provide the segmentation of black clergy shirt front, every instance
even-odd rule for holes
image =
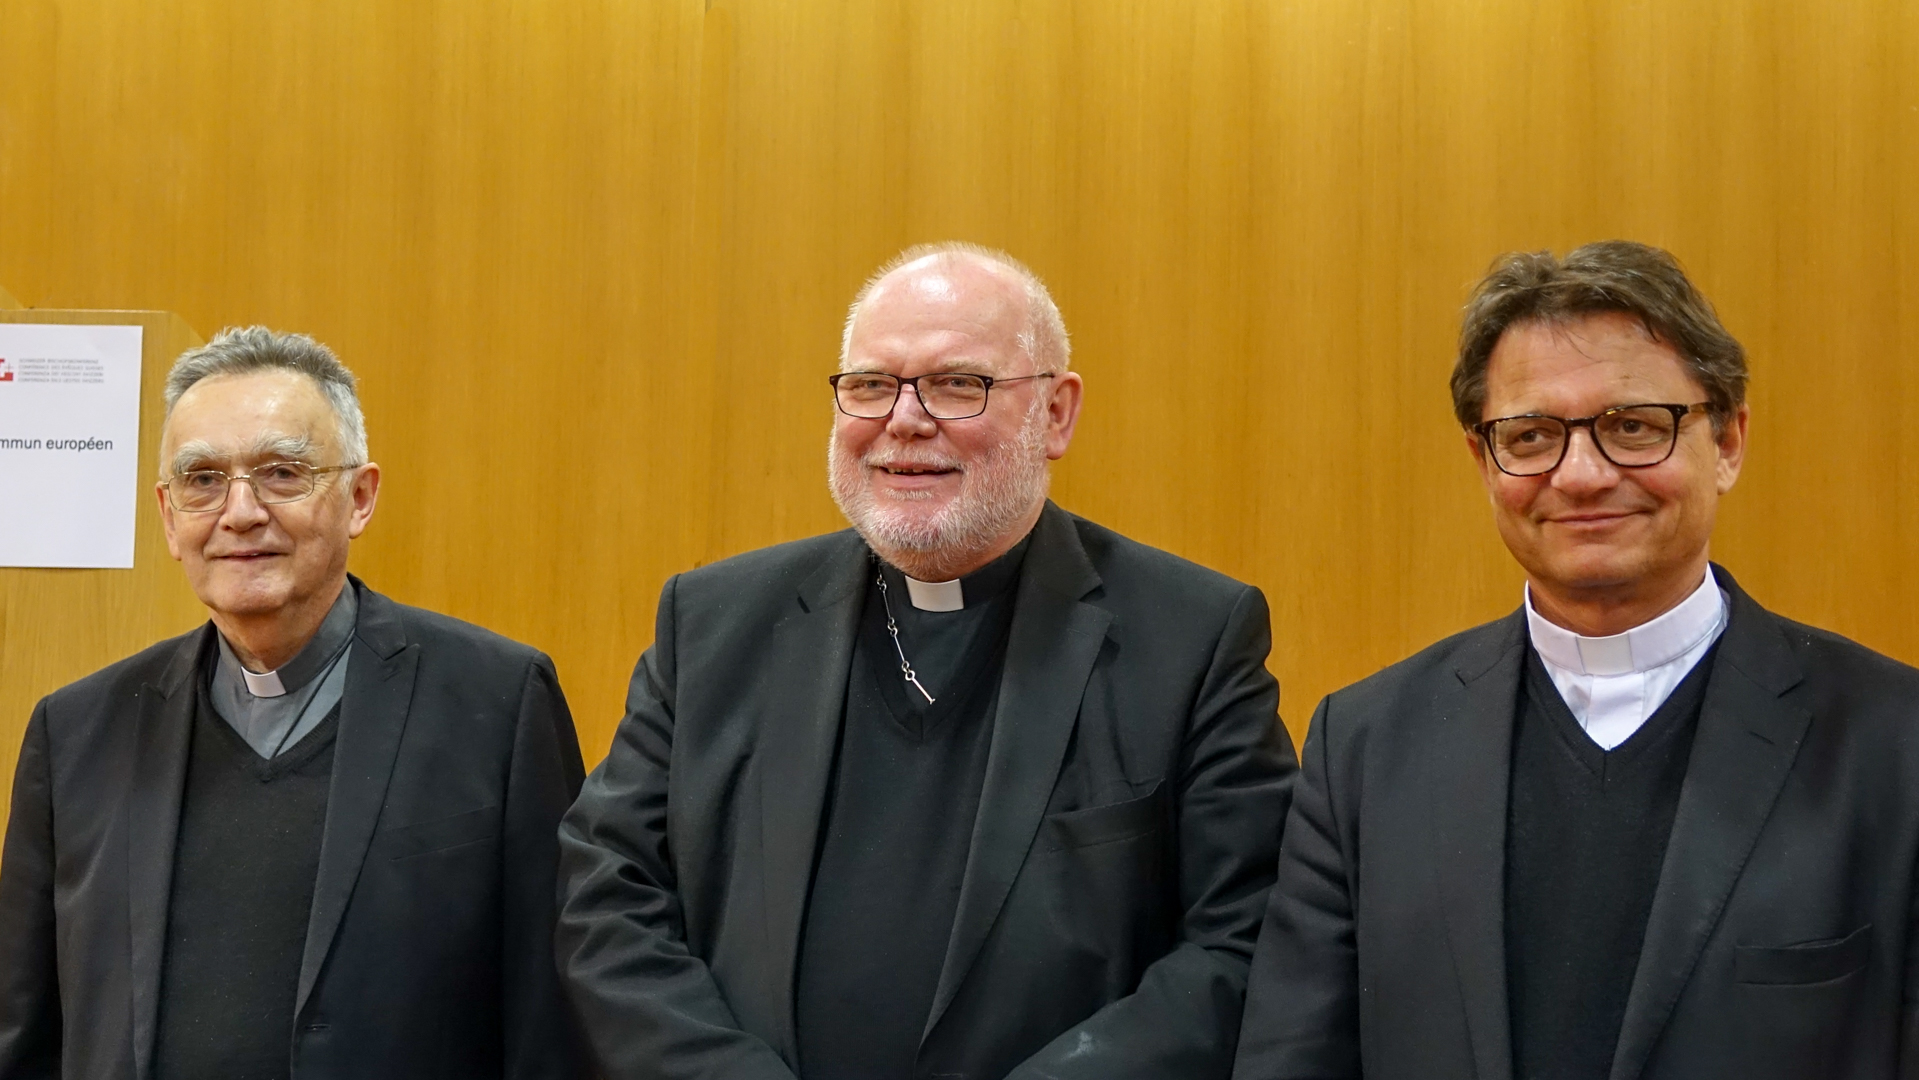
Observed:
[[[911,1076],[947,949],[986,767],[1016,583],[1026,540],[1005,555],[961,580],[965,605],[957,611],[922,611],[912,605],[903,575],[881,564],[889,586],[884,605],[878,584],[869,584],[851,664],[833,777],[802,936],[796,1003],[801,1076],[810,1080],[899,1080]],[[905,679],[885,619],[888,604],[899,627],[900,647],[934,701],[930,703]]]

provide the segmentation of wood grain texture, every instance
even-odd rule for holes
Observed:
[[[1919,233],[1919,6],[1894,0],[1480,0],[968,0],[458,2],[26,0],[0,41],[0,276],[37,304],[175,309],[201,330],[254,321],[317,334],[360,373],[386,492],[353,568],[390,595],[477,621],[553,653],[592,760],[604,752],[666,576],[701,562],[840,525],[824,484],[827,392],[844,304],[869,270],[904,244],[954,236],[1009,248],[1050,280],[1074,334],[1089,405],[1054,490],[1068,508],[1261,585],[1271,601],[1285,714],[1297,733],[1320,694],[1518,603],[1520,575],[1501,548],[1445,399],[1458,308],[1495,253],[1630,236],[1676,251],[1753,354],[1755,419],[1748,473],[1725,505],[1716,553],[1764,603],[1919,661],[1916,315]],[[117,615],[76,615],[72,637],[7,638],[7,723],[58,679],[132,645]]]

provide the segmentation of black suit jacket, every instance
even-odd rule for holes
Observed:
[[[1612,1080],[1919,1077],[1919,968],[1912,962],[1916,855],[1919,845],[1919,673],[1843,638],[1769,614],[1714,567],[1731,600],[1730,622],[1719,642],[1611,1070]],[[1503,919],[1509,757],[1528,633],[1522,612],[1449,639],[1323,701],[1305,742],[1302,777],[1256,958],[1235,1078],[1240,1080],[1509,1078],[1512,1073]]]
[[[582,1075],[584,1055],[558,983],[552,952],[557,822],[581,784],[583,768],[572,721],[547,657],[469,624],[392,602],[355,581],[360,607],[340,715],[324,835],[300,978],[296,1030],[289,1033],[293,1075],[306,1078],[571,1077]],[[150,1075],[174,853],[198,679],[216,633],[210,623],[52,693],[34,710],[17,771],[0,877],[0,1080],[51,1077],[146,1080]]]
[[[953,929],[919,1055],[922,1074],[941,1077],[1223,1077],[1229,1070],[1250,949],[1271,877],[1295,760],[1276,715],[1277,685],[1262,665],[1269,649],[1268,612],[1259,591],[1046,506],[1023,562],[984,785]],[[858,620],[872,571],[866,545],[850,530],[751,553],[670,580],[661,598],[656,641],[639,662],[615,745],[562,825],[561,963],[603,1067],[613,1077],[790,1079],[795,1073],[795,964]]]

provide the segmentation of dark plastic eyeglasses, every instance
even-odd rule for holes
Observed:
[[[839,410],[849,416],[868,419],[885,418],[893,412],[903,386],[912,386],[922,408],[935,420],[955,420],[976,417],[984,412],[991,389],[996,385],[1056,377],[1053,372],[1007,378],[1000,378],[964,372],[940,372],[905,378],[878,372],[841,372],[829,377]]]
[[[1501,471],[1514,476],[1536,476],[1552,472],[1563,462],[1574,428],[1587,427],[1598,450],[1610,463],[1623,468],[1646,468],[1665,462],[1675,449],[1682,422],[1688,414],[1709,412],[1709,402],[1687,405],[1659,403],[1620,406],[1592,416],[1568,419],[1534,413],[1487,420],[1473,427]]]

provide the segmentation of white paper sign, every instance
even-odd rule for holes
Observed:
[[[132,568],[137,500],[145,494],[138,475],[142,327],[0,323],[0,567]]]

